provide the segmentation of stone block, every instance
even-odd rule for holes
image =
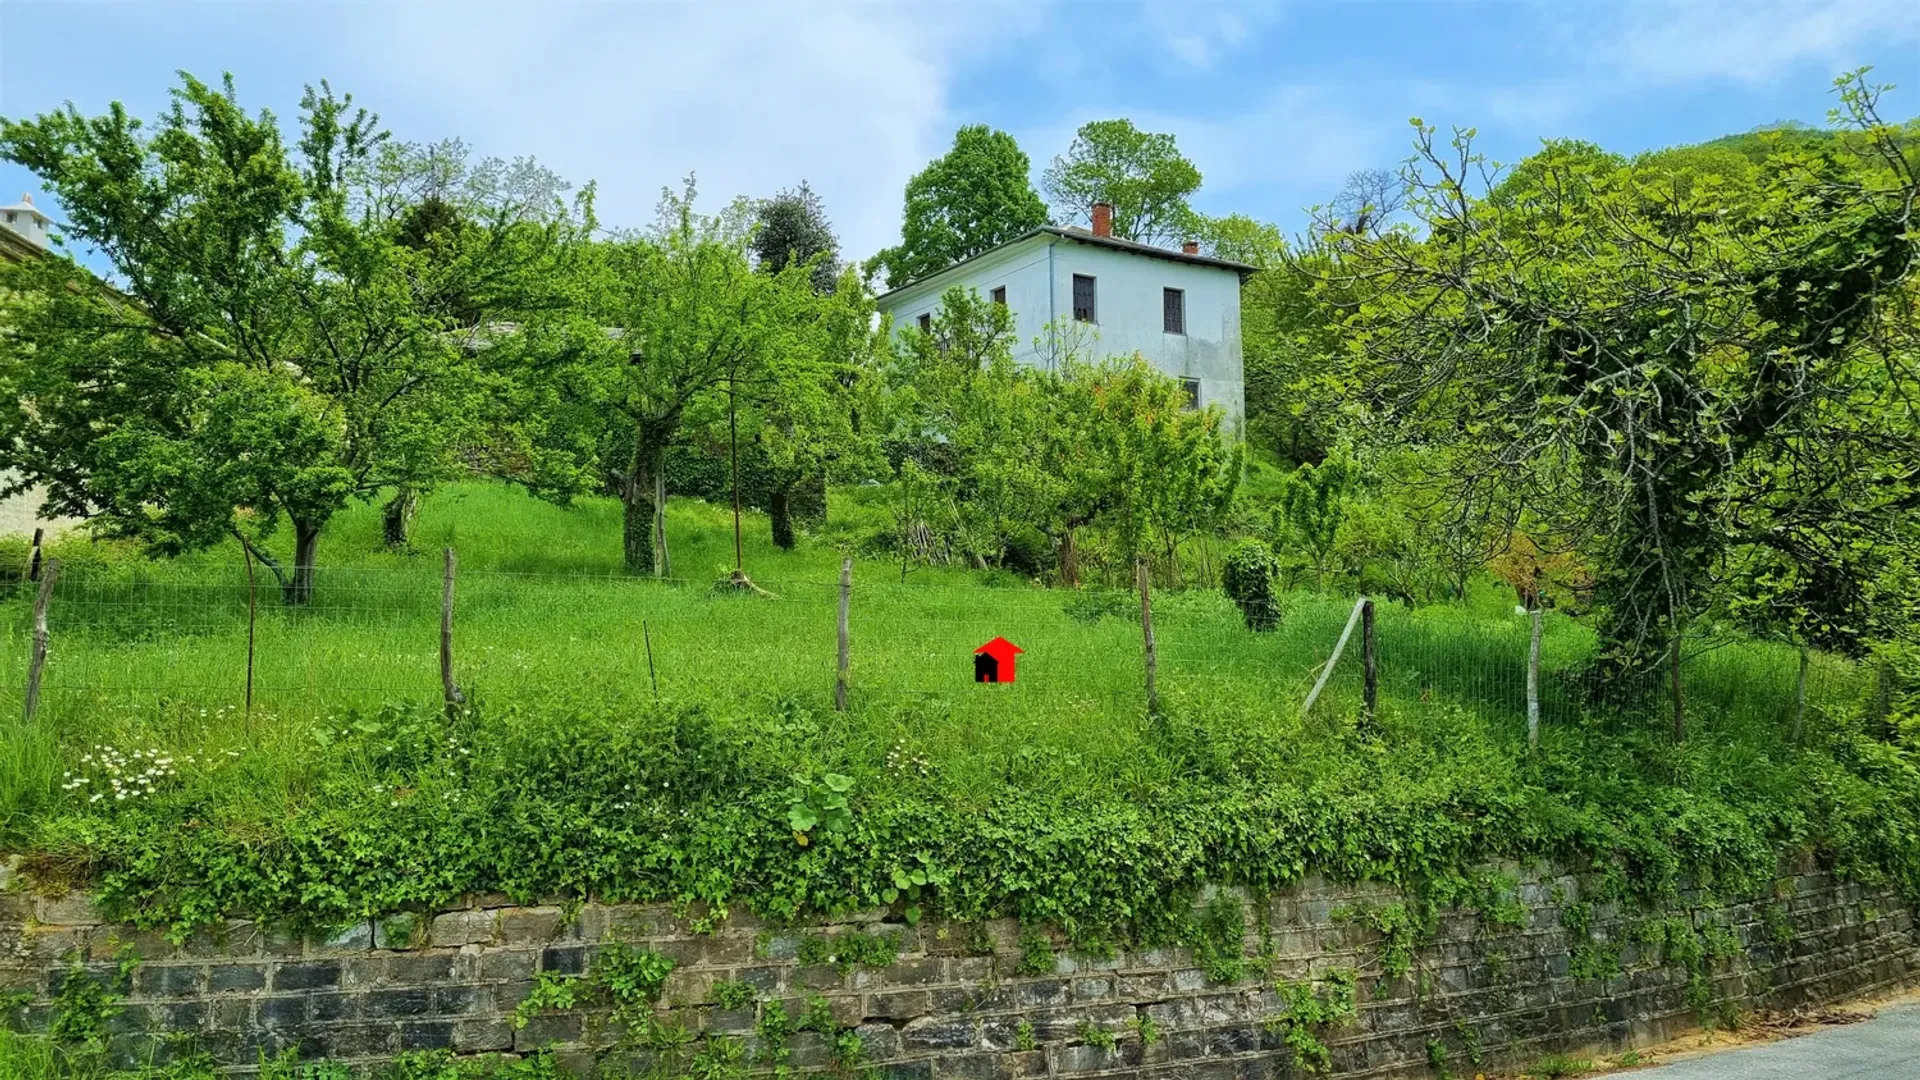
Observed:
[[[754,1029],[757,1017],[755,1007],[750,1006],[731,1010],[716,1008],[705,1010],[701,1029],[711,1032],[729,1034],[748,1033]]]
[[[316,1023],[325,1023],[359,1019],[362,995],[348,992],[325,992],[309,994],[307,998],[310,1018]]]
[[[403,1051],[418,1051],[448,1049],[453,1046],[454,1032],[453,1021],[411,1021],[401,1024],[398,1031],[398,1046]]]
[[[261,1025],[267,1027],[299,1027],[308,1021],[307,997],[294,995],[292,996],[269,997],[260,1000],[257,1005],[256,1018]]]
[[[176,997],[201,993],[203,969],[196,965],[144,965],[134,970],[134,993],[147,997]]]
[[[971,1048],[978,1043],[977,1025],[970,1019],[957,1019],[945,1017],[929,1017],[909,1022],[901,1030],[902,1048],[908,1053],[965,1049]]]
[[[38,897],[35,902],[34,917],[39,923],[51,926],[89,926],[101,924],[102,919],[91,898],[81,893],[72,892],[58,897]]]
[[[855,1033],[861,1040],[867,1059],[884,1061],[899,1056],[901,1051],[901,1038],[897,1029],[888,1023],[865,1023],[855,1027]]]
[[[266,966],[262,963],[217,963],[208,967],[208,992],[213,993],[259,991],[266,987]]]
[[[425,1016],[432,1012],[432,992],[427,986],[409,986],[398,988],[370,991],[363,995],[361,1005],[363,1013],[368,1019]]]
[[[433,1012],[439,1015],[452,1016],[469,1015],[489,1009],[493,1005],[491,993],[485,988],[469,985],[439,986],[433,989]]]
[[[364,951],[373,947],[374,939],[373,925],[370,921],[362,920],[349,923],[310,938],[308,942],[308,954]]]
[[[565,1044],[576,1043],[581,1039],[583,1018],[578,1012],[563,1011],[543,1013],[529,1018],[528,1023],[514,1034],[514,1050],[523,1053],[534,1051],[555,1043]]]
[[[388,950],[400,950],[409,949],[425,943],[430,923],[425,916],[411,912],[400,912],[387,915],[372,921],[373,943],[376,948]]]
[[[1067,979],[1033,979],[1014,984],[1014,996],[1017,1006],[1023,1008],[1043,1008],[1064,1005],[1071,1001],[1071,986]]]
[[[794,972],[794,985],[811,990],[835,990],[841,988],[845,979],[839,969],[830,965],[821,964],[801,966]]]
[[[453,1027],[452,1048],[461,1053],[470,1053],[512,1050],[514,1034],[510,1021],[505,1018],[494,1017],[454,1021]]]
[[[935,1060],[933,1073],[935,1080],[1012,1080],[1013,1073],[1010,1065],[1000,1053],[944,1055]]]
[[[442,914],[433,919],[429,934],[429,944],[433,947],[454,947],[471,944],[486,944],[494,941],[496,918],[494,912],[487,910],[468,910]]]
[[[733,974],[733,979],[745,983],[761,993],[770,993],[779,991],[782,969],[774,966],[760,966],[737,969]]]
[[[1049,1073],[1066,1075],[1106,1071],[1123,1065],[1118,1049],[1079,1044],[1059,1047],[1052,1050],[1049,1056]]]
[[[342,965],[336,960],[282,963],[273,970],[270,982],[275,991],[320,989],[340,986]]]
[[[577,975],[585,973],[588,963],[588,949],[582,946],[551,946],[541,950],[539,966],[541,970],[566,975]]]
[[[868,995],[864,1017],[891,1020],[908,1020],[928,1015],[931,1010],[930,994],[922,990],[901,990]]]
[[[533,979],[539,954],[533,951],[524,949],[497,949],[484,952],[479,958],[478,977],[485,981],[515,981]]]
[[[435,985],[452,981],[458,957],[453,953],[411,953],[385,957],[383,983],[392,986],[412,986]]]
[[[855,989],[873,989],[934,986],[948,981],[946,974],[946,960],[935,956],[908,960],[901,960],[879,969],[856,969],[853,974],[852,984]]]

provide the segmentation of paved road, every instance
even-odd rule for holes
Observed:
[[[1777,1042],[1714,1054],[1623,1074],[1636,1080],[1644,1076],[1650,1080],[1920,1080],[1920,1001],[1911,1000],[1879,1008],[1876,1018]]]

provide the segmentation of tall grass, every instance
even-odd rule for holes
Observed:
[[[356,710],[437,697],[441,546],[459,550],[454,663],[459,685],[488,706],[538,709],[559,700],[615,711],[655,700],[705,703],[716,710],[828,712],[835,670],[839,550],[818,539],[787,553],[771,546],[764,517],[748,518],[746,567],[772,598],[714,589],[733,556],[728,511],[700,503],[674,503],[669,523],[679,581],[634,578],[620,568],[618,504],[594,498],[560,509],[496,484],[454,484],[423,503],[411,555],[383,548],[376,507],[350,508],[326,532],[314,601],[302,609],[280,605],[264,574],[255,600],[253,706],[245,706],[249,592],[238,548],[159,562],[78,538],[57,545],[64,567],[49,615],[54,641],[37,722],[4,730],[10,752],[0,756],[0,839],[19,835],[27,817],[58,794],[63,759],[96,744],[243,758],[250,815],[299,802],[315,784],[311,751]],[[948,568],[901,573],[898,563],[862,558],[853,571],[851,713],[832,722],[845,753],[877,764],[903,740],[938,761],[955,798],[983,801],[1006,782],[1018,753],[1071,754],[1091,785],[1146,790],[1169,781],[1143,747],[1144,676],[1137,600],[1127,593],[1066,591]],[[1277,751],[1357,712],[1360,692],[1357,634],[1311,719],[1298,710],[1348,617],[1352,598],[1294,593],[1276,632],[1252,634],[1220,593],[1198,590],[1156,596],[1160,694],[1167,711]],[[1377,611],[1382,707],[1407,717],[1471,714],[1499,739],[1521,737],[1528,623],[1491,594],[1470,605]],[[1782,731],[1791,711],[1795,657],[1785,648],[1747,641],[1701,655],[1686,671],[1696,731]],[[1579,721],[1590,698],[1579,680],[1597,645],[1584,626],[1552,615],[1545,638],[1545,713],[1549,729]],[[17,717],[29,645],[29,590],[19,585],[0,604],[0,708]],[[1013,686],[972,683],[972,649],[999,634],[1024,647]],[[1849,671],[1823,660],[1816,706],[1852,693]]]

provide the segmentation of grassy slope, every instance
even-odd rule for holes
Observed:
[[[1780,746],[1792,666],[1761,645],[1720,649],[1690,669],[1696,742],[1678,753],[1608,717],[1587,715],[1562,680],[1549,679],[1546,755],[1529,761],[1521,737],[1524,624],[1496,594],[1471,607],[1381,611],[1382,717],[1357,730],[1355,664],[1343,664],[1325,705],[1304,721],[1297,707],[1347,614],[1346,598],[1294,595],[1282,630],[1254,636],[1215,593],[1165,593],[1156,604],[1165,720],[1144,717],[1136,614],[1126,596],[1078,597],[1000,577],[921,569],[902,585],[897,564],[864,561],[855,569],[853,711],[831,712],[837,551],[822,541],[782,554],[766,543],[764,519],[749,521],[748,568],[779,600],[714,594],[706,585],[731,561],[726,512],[693,502],[674,506],[675,564],[693,583],[638,582],[618,574],[618,510],[602,500],[564,510],[478,483],[439,493],[422,508],[417,544],[461,551],[457,669],[483,709],[447,730],[435,719],[439,559],[380,552],[373,508],[350,510],[324,538],[319,602],[303,613],[262,603],[254,713],[239,710],[245,634],[245,578],[232,551],[158,564],[69,543],[43,722],[14,731],[0,773],[4,839],[98,874],[147,917],[194,920],[233,908],[299,910],[322,920],[492,886],[741,898],[788,911],[872,901],[888,860],[923,849],[961,876],[947,902],[977,911],[1013,909],[1107,932],[1201,876],[1281,880],[1311,864],[1345,873],[1427,873],[1465,857],[1622,845],[1650,845],[1637,859],[1669,863],[1687,829],[1714,846],[1691,862],[1757,865],[1777,843],[1835,812],[1800,802],[1831,760],[1795,761]],[[108,810],[62,788],[62,778],[93,745],[158,749],[183,761],[159,795]],[[780,826],[793,774],[826,767],[854,777],[864,840],[822,839],[800,852]],[[1027,647],[1016,686],[971,684],[970,649],[997,633]],[[1571,670],[1593,645],[1580,626],[1554,619],[1548,638],[1548,670]],[[10,599],[0,664],[23,669],[26,600]],[[1016,849],[1048,869],[1085,862],[1082,884],[1024,877]],[[1820,737],[1846,738],[1843,701],[1828,699],[1815,716]],[[417,713],[368,718],[380,701],[427,702]],[[648,680],[642,624],[653,639],[659,698]],[[1653,824],[1633,818],[1633,807],[1664,807]]]

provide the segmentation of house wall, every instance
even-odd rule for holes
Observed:
[[[894,317],[896,334],[913,328],[921,314],[934,313],[945,290],[958,285],[988,296],[994,287],[1005,286],[1015,325],[1015,360],[1042,368],[1054,363],[1058,347],[1046,332],[1049,322],[1062,329],[1065,342],[1086,357],[1140,354],[1164,374],[1199,380],[1201,405],[1219,405],[1236,427],[1244,416],[1244,378],[1241,344],[1239,275],[1230,269],[1149,257],[1045,234],[997,251],[888,298],[881,306]],[[1075,273],[1095,277],[1097,318],[1093,324],[1073,324],[1072,281]],[[1162,289],[1181,288],[1186,296],[1186,334],[1168,334],[1163,331]]]

